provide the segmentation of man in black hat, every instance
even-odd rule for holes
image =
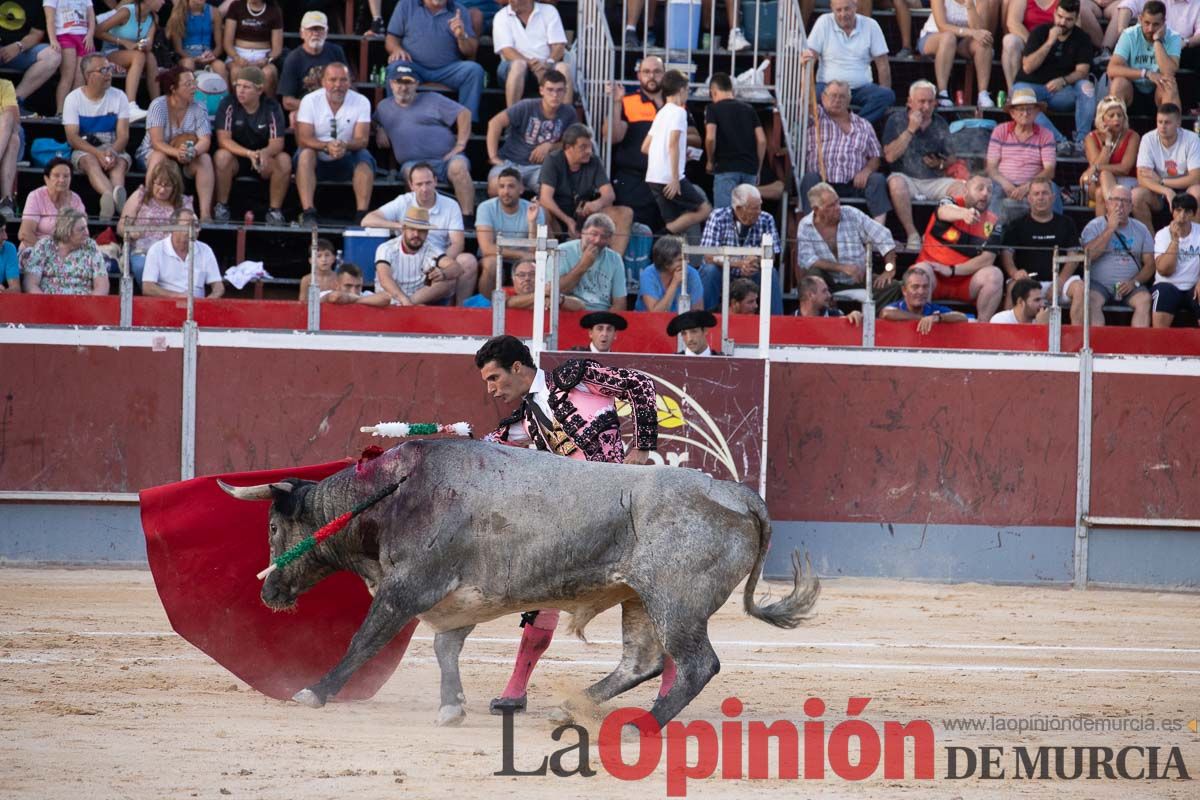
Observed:
[[[682,335],[685,348],[678,353],[688,356],[717,356],[724,355],[719,351],[711,348],[707,340],[707,330],[716,326],[717,320],[711,312],[701,309],[683,312],[675,317],[668,323],[667,334],[671,336]]]
[[[606,311],[599,311],[586,314],[580,320],[580,326],[588,330],[590,342],[589,346],[578,346],[570,349],[574,351],[589,351],[593,353],[610,353],[617,337],[617,332],[625,330],[629,325],[623,316],[615,313]]]

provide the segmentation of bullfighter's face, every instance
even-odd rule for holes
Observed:
[[[489,396],[494,397],[506,403],[512,403],[522,400],[529,391],[536,373],[534,369],[519,362],[513,364],[511,369],[504,369],[498,362],[493,360],[484,365],[481,369],[481,376],[485,383]]]

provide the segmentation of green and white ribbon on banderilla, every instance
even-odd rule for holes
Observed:
[[[381,422],[376,425],[360,427],[360,431],[364,433],[370,433],[377,437],[402,438],[413,436],[423,436],[441,433],[452,433],[459,436],[467,437],[472,435],[472,426],[466,422],[461,422],[449,424],[430,423]]]

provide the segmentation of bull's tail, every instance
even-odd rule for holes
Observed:
[[[771,535],[771,524],[764,505],[760,501],[759,506],[753,512],[758,519],[760,532],[759,550],[753,567],[748,577],[744,593],[744,608],[749,615],[779,628],[795,628],[808,616],[820,593],[820,583],[807,558],[802,559],[799,549],[792,553],[792,561],[794,582],[792,591],[785,597],[769,605],[759,606],[755,598],[755,592],[769,546]]]

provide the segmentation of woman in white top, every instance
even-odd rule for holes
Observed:
[[[973,59],[978,87],[977,104],[979,108],[993,108],[995,105],[988,91],[993,54],[993,35],[987,25],[989,5],[985,0],[931,0],[931,14],[922,29],[917,48],[922,54],[934,57],[939,107],[953,106],[947,89],[955,54]]]

